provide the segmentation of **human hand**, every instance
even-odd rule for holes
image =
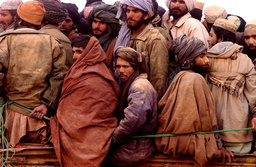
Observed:
[[[231,162],[232,157],[234,157],[234,154],[230,151],[226,149],[223,147],[221,149],[221,154],[222,162],[225,162],[226,156],[228,160],[228,162]]]
[[[36,118],[41,119],[47,114],[48,110],[48,107],[47,109],[46,105],[43,104],[33,109],[33,111],[30,115],[30,117],[32,117]]]

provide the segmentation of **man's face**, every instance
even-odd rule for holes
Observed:
[[[209,66],[209,60],[206,55],[207,51],[206,50],[204,51],[191,62],[191,68],[193,71],[202,75],[204,75],[208,72]]]
[[[180,18],[181,17],[188,13],[188,10],[184,0],[171,0],[170,6],[169,7],[170,11],[170,15],[174,17],[174,19]]]
[[[137,30],[142,26],[145,24],[145,19],[146,21],[149,17],[149,15],[144,13],[140,10],[139,9],[128,6],[126,10],[126,15],[128,27],[129,28],[132,30]]]
[[[212,27],[209,33],[209,36],[207,40],[210,48],[213,47],[217,42],[218,44],[218,40],[213,28]]]
[[[75,26],[75,25],[70,17],[69,16],[62,22],[60,22],[58,27],[60,31],[67,35],[68,34],[72,31]]]
[[[83,47],[79,47],[73,46],[73,50],[72,48],[73,52],[73,60],[75,61],[79,58],[80,58],[84,50],[84,48]]]
[[[107,23],[103,23],[100,19],[96,18],[94,18],[92,24],[93,35],[97,37],[100,37],[101,36],[106,32],[107,28]]]
[[[256,50],[256,26],[248,26],[250,27],[246,27],[244,34],[244,38],[245,42],[246,45],[249,50]]]
[[[129,78],[134,72],[134,70],[130,64],[130,63],[120,58],[118,58],[116,64],[116,69],[120,80],[123,82],[127,81]]]
[[[4,30],[6,30],[7,29],[9,25],[13,23],[14,19],[8,10],[1,10],[0,8],[0,24],[2,24]]]

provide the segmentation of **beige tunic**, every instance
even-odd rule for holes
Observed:
[[[59,95],[64,76],[66,74],[67,68],[65,64],[66,59],[63,47],[52,37],[35,30],[27,28],[22,28],[8,33],[0,38],[0,85],[1,97],[4,97],[6,101],[13,101],[30,109],[37,107],[43,103],[52,108],[55,108],[57,103],[57,99]],[[10,106],[9,115],[6,121],[7,134],[9,137],[10,143],[13,147],[19,142],[19,140],[29,132],[34,132],[46,127],[46,123],[44,121],[28,117],[18,113],[22,110],[19,108]]]
[[[210,75],[215,74],[215,75],[224,76],[224,78],[228,78],[225,83],[227,83],[230,77],[236,77],[240,76],[244,78],[244,82],[241,88],[241,92],[239,95],[233,94],[223,87],[215,85],[208,78],[208,83],[211,90],[216,103],[216,111],[218,122],[218,127],[225,130],[246,128],[250,127],[251,120],[250,115],[256,112],[255,104],[256,106],[256,74],[253,63],[247,55],[241,53],[243,47],[238,45],[230,42],[223,42],[217,44],[212,48],[208,52],[210,63]],[[221,133],[221,138],[226,142],[249,142],[253,140],[253,136],[251,131],[241,131],[237,132]]]

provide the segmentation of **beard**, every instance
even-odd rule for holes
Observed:
[[[196,73],[198,73],[204,77],[205,77],[206,74],[209,73],[209,66],[207,67],[202,67],[197,65],[193,65],[191,68],[191,70],[195,72]]]
[[[144,23],[145,25],[145,21],[143,17],[142,16],[139,20],[135,21],[136,20],[130,20],[134,22],[135,23],[131,24],[128,23],[130,19],[127,20],[127,24],[129,24],[126,26],[132,30],[138,30]]]
[[[173,16],[174,19],[177,19],[183,16],[188,13],[188,9],[187,8],[183,11],[182,11],[178,8],[174,8],[172,9],[171,9],[169,14],[171,15],[169,16]]]

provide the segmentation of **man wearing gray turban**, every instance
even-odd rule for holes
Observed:
[[[117,112],[118,122],[118,127],[114,131],[112,137],[112,143],[109,154],[107,157],[105,166],[112,166],[116,165],[121,166],[131,166],[135,163],[148,157],[155,152],[154,139],[152,138],[131,139],[131,136],[137,134],[143,135],[150,134],[154,134],[157,126],[157,119],[158,115],[157,108],[157,93],[156,91],[147,79],[147,74],[143,70],[143,65],[144,59],[143,55],[139,53],[133,49],[129,47],[122,47],[118,47],[115,53],[116,57],[116,69],[118,73],[119,78],[122,82],[121,87],[121,94],[118,108]],[[109,164],[107,161],[112,161]]]
[[[206,29],[200,21],[196,19],[192,18],[192,17],[189,12],[195,7],[195,0],[166,0],[166,4],[169,9],[164,15],[162,19],[162,27],[163,27],[169,30],[173,39],[174,39],[184,34],[191,37],[191,36],[196,37],[201,40],[203,41],[207,48],[208,48],[208,44],[207,40],[209,36],[209,35]]]
[[[66,65],[70,67],[73,63],[73,53],[71,45],[71,42],[66,35],[63,34],[58,28],[58,24],[64,21],[68,15],[68,13],[64,6],[60,3],[53,2],[48,0],[37,0],[42,3],[43,3],[46,11],[44,18],[42,22],[42,26],[41,30],[52,36],[56,39],[63,45],[66,55]]]
[[[154,87],[157,91],[160,97],[164,87],[168,73],[168,64],[169,60],[166,40],[156,28],[150,23],[150,19],[154,14],[154,7],[151,0],[121,0],[117,15],[117,16],[123,23],[116,42],[115,49],[119,46],[128,46],[134,49],[140,53],[143,53],[147,56],[145,57],[146,63],[146,71],[150,82]]]
[[[171,48],[176,55],[177,68],[171,75],[170,80],[171,82],[167,90],[161,99],[158,104],[159,114],[160,112],[157,134],[179,134],[199,132],[212,131],[216,130],[217,126],[217,122],[213,97],[204,77],[194,71],[194,67],[205,69],[208,65],[209,61],[206,55],[206,47],[202,41],[194,37],[188,37],[184,35],[175,39]],[[209,159],[220,157],[221,153],[226,156],[230,157],[232,154],[223,148],[220,138],[212,134],[205,134],[203,135],[185,135],[170,137],[166,137],[156,138],[155,140],[158,151],[174,156],[183,155],[187,155],[194,156],[196,166],[203,166]]]

